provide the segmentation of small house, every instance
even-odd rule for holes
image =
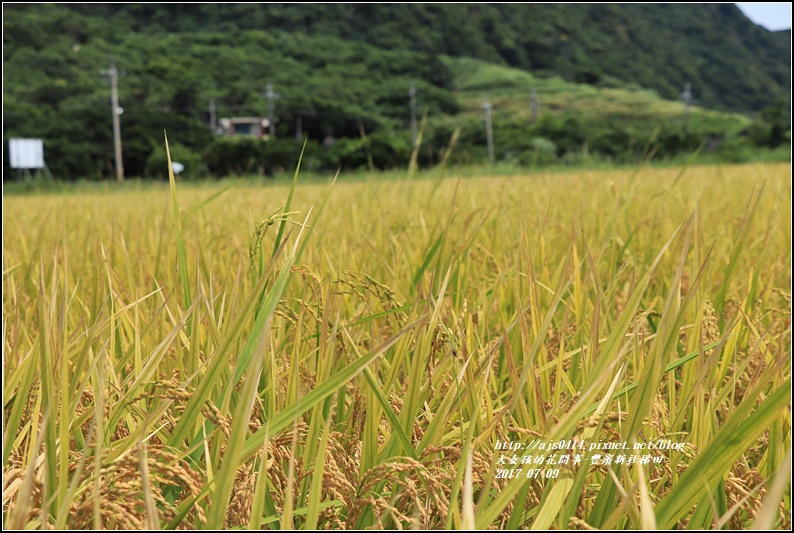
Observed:
[[[219,135],[231,137],[243,137],[267,139],[267,132],[269,125],[269,121],[267,118],[255,117],[233,117],[231,118],[222,118],[218,121],[219,127],[217,133]]]

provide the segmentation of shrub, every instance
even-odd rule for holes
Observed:
[[[195,179],[207,176],[208,170],[201,155],[178,143],[169,144],[172,161],[181,163],[184,167],[184,171],[178,176],[182,179]],[[160,144],[155,146],[146,161],[146,175],[159,179],[168,179],[168,164],[167,156],[164,144]]]
[[[557,145],[552,141],[543,137],[533,137],[530,141],[531,149],[522,153],[519,159],[520,164],[534,167],[553,164],[557,162]]]

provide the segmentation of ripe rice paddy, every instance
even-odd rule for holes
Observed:
[[[790,164],[532,174],[522,176],[368,181],[257,186],[188,185],[3,198],[3,521],[10,528],[362,528],[629,529],[791,527],[791,293]],[[545,463],[528,463],[529,452]]]

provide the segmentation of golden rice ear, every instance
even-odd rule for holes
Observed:
[[[159,184],[113,192],[97,189],[5,197],[3,260],[4,523],[21,529],[202,528],[391,529],[497,529],[790,528],[790,504],[786,496],[790,466],[790,227],[779,216],[789,210],[790,165],[752,167],[693,167],[671,188],[680,169],[660,168],[441,179],[347,181],[332,190],[325,182],[303,181],[287,203],[289,185],[213,184]],[[757,173],[768,179],[759,193]]]

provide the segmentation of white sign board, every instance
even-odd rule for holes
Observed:
[[[13,169],[40,169],[45,168],[43,153],[43,141],[40,139],[9,139],[9,151],[10,167]]]

